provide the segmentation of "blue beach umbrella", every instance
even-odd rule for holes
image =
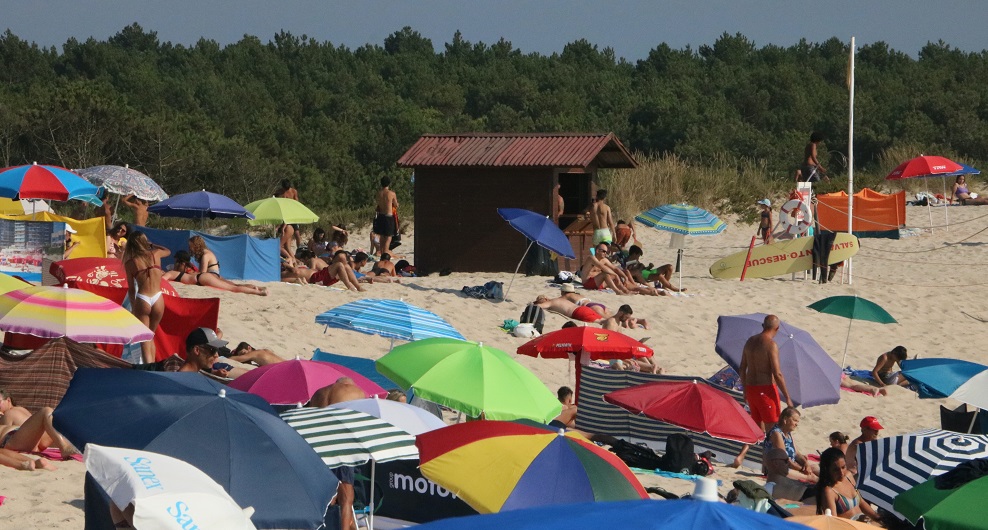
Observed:
[[[569,239],[561,229],[547,216],[523,209],[515,208],[497,208],[499,215],[508,222],[510,226],[525,235],[530,241],[529,245],[518,264],[502,300],[505,300],[515,277],[532,245],[537,244],[542,247],[561,256],[571,259],[576,257]]]
[[[0,170],[0,196],[12,199],[45,199],[61,201],[65,201],[83,196],[96,196],[100,188],[67,169],[55,166],[33,164],[5,168]]]
[[[392,346],[395,339],[409,341],[438,337],[465,340],[463,336],[447,322],[436,314],[400,300],[380,299],[361,299],[329,310],[316,316],[315,322],[330,327],[351,330],[392,339]]]
[[[635,500],[631,501],[600,502],[556,505],[507,511],[492,514],[444,519],[418,526],[422,530],[458,530],[466,528],[473,530],[571,530],[575,528],[632,528],[645,530],[677,528],[690,529],[708,528],[722,530],[799,530],[805,530],[805,526],[788,522],[784,519],[723,503],[694,500]]]
[[[901,363],[903,376],[911,382],[920,384],[920,398],[941,398],[948,397],[982,409],[988,409],[988,366],[957,359],[931,359],[906,360]]]
[[[256,511],[252,519],[258,528],[318,528],[322,525],[327,506],[335,494],[338,482],[303,438],[279,418],[271,407],[259,397],[228,388],[197,373],[165,373],[130,370],[81,368],[75,374],[64,397],[53,416],[56,428],[78,447],[83,449],[86,443],[152,451],[183,460],[200,469],[221,485],[242,506],[253,506]]]
[[[254,219],[254,215],[249,212],[242,206],[226,196],[202,190],[173,196],[149,207],[148,211],[164,217],[173,217],[197,219],[216,218],[241,218]]]
[[[726,224],[713,214],[701,208],[684,203],[678,204],[669,204],[653,208],[635,217],[635,220],[647,226],[685,236],[709,236],[718,234],[726,230]],[[681,263],[683,252],[681,247],[677,254],[676,269],[679,273],[679,287],[682,288],[682,272]]]

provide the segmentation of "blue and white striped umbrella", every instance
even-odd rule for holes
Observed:
[[[374,334],[393,339],[412,341],[428,338],[441,337],[465,340],[463,336],[447,322],[437,315],[431,312],[400,300],[380,299],[363,299],[345,304],[320,314],[315,318],[315,322],[330,327],[357,331],[368,334]]]
[[[882,508],[899,515],[893,508],[893,502],[896,496],[923,482],[951,470],[961,463],[972,459],[988,457],[988,436],[963,434],[937,429],[929,429],[918,432],[861,443],[857,448],[858,476],[858,488],[865,499]]]
[[[726,224],[710,212],[698,207],[683,203],[681,204],[670,204],[654,208],[639,215],[634,219],[643,224],[662,230],[690,236],[707,235],[716,235],[726,229]]]
[[[988,366],[963,360],[930,358],[902,361],[903,376],[911,382],[920,384],[920,398],[938,398],[949,397],[961,402],[983,409],[988,409]]]

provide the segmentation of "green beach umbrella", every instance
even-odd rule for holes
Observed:
[[[561,405],[554,394],[533,374],[503,351],[472,342],[446,338],[429,338],[398,346],[376,362],[377,370],[406,390],[412,388],[417,396],[463,412],[472,418],[482,415],[489,420],[511,420],[525,418],[546,423],[561,414]]]
[[[988,498],[988,475],[971,481],[953,489],[938,489],[935,484],[936,478],[926,481],[897,496],[894,502],[894,508],[912,523],[918,525],[922,519],[922,528],[929,530],[972,530],[985,528],[985,521],[988,516],[988,509],[985,509],[984,499]]]
[[[840,367],[845,367],[851,325],[854,320],[861,320],[875,322],[883,324],[898,323],[891,315],[879,305],[869,300],[856,296],[843,295],[826,298],[810,304],[808,307],[822,313],[845,317],[849,320],[847,337],[845,343],[844,355]]]
[[[308,224],[317,222],[320,218],[298,200],[276,197],[272,197],[255,201],[243,207],[256,217],[247,224],[253,225],[270,224]]]

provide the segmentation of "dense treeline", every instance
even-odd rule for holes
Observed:
[[[702,166],[705,160],[744,159],[758,161],[772,179],[788,180],[811,130],[824,132],[832,171],[839,174],[846,153],[848,44],[834,38],[819,44],[803,42],[787,48],[769,45],[759,48],[743,35],[724,35],[711,45],[677,50],[661,43],[643,60],[631,63],[582,39],[567,45],[560,54],[525,54],[505,40],[492,44],[466,42],[458,32],[439,54],[430,41],[408,27],[393,34],[382,44],[351,49],[282,32],[265,44],[251,35],[225,47],[204,39],[190,47],[159,42],[156,33],[132,24],[105,42],[68,40],[61,50],[37,47],[8,32],[0,38],[0,165],[39,161],[71,167],[127,163],[153,176],[173,194],[205,187],[245,202],[269,194],[282,177],[294,180],[305,201],[323,212],[366,208],[380,175],[409,175],[395,169],[395,161],[422,133],[485,131],[540,132],[569,131],[614,131],[632,149],[651,156],[672,155]],[[885,151],[905,147],[958,156],[971,164],[988,158],[988,52],[964,53],[941,42],[924,46],[916,59],[879,43],[860,48],[857,56],[856,167],[876,169]],[[409,193],[406,177],[399,182],[398,192]]]

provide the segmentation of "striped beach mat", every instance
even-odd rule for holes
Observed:
[[[717,461],[731,463],[744,444],[684,430],[679,427],[643,416],[632,414],[617,406],[605,402],[602,396],[607,393],[642,384],[659,381],[696,381],[702,384],[711,384],[701,378],[663,375],[588,367],[584,367],[579,385],[579,405],[576,423],[577,430],[606,434],[636,442],[644,442],[655,449],[664,450],[666,437],[674,433],[685,433],[693,440],[697,451],[712,450],[717,456]],[[745,466],[760,470],[763,450],[760,443],[750,447],[745,460]],[[715,387],[728,393],[744,406],[743,393],[717,386]]]
[[[896,496],[929,479],[943,474],[965,461],[988,457],[988,436],[964,434],[937,429],[928,429],[908,434],[884,438],[859,444],[856,455],[858,464],[858,488],[865,499],[880,507],[901,517],[893,508],[893,502]]]
[[[330,468],[342,466],[356,466],[372,460],[376,462],[418,458],[418,450],[415,444],[415,437],[404,431],[384,421],[365,413],[347,409],[329,408],[304,408],[290,410],[281,414],[282,419],[298,432]]]

